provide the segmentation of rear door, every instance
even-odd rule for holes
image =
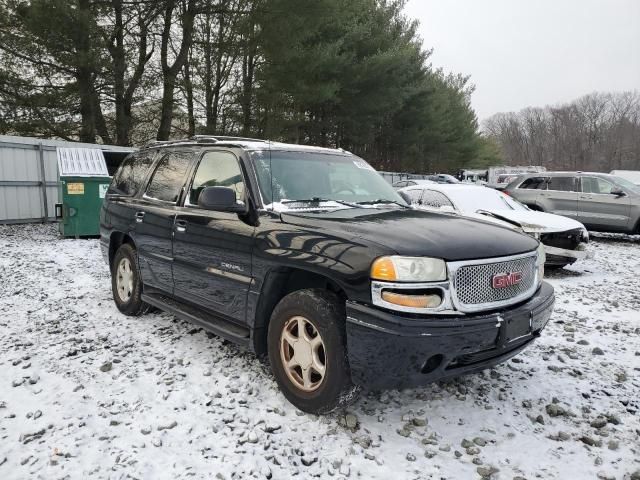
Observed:
[[[578,220],[590,228],[617,231],[623,231],[629,229],[631,208],[630,200],[629,196],[621,196],[610,193],[617,186],[602,177],[588,176],[582,176],[580,180],[581,186],[581,191],[578,202],[579,216]]]
[[[520,185],[508,192],[521,203],[534,207],[537,205],[540,190],[545,188],[546,182],[546,177],[531,177],[523,180]]]
[[[195,303],[239,323],[244,323],[247,297],[252,278],[251,255],[255,228],[241,219],[237,213],[209,211],[197,207],[199,193],[207,186],[222,186],[235,189],[237,202],[246,202],[245,178],[238,159],[231,151],[205,151],[200,160],[189,188],[183,206],[178,209],[175,225],[173,247],[175,296]]]
[[[547,212],[568,217],[577,220],[578,216],[578,184],[577,177],[571,175],[561,176],[549,176],[546,186],[546,190],[542,190],[539,195],[538,204]]]
[[[135,239],[138,250],[139,262],[142,279],[145,286],[153,287],[169,294],[173,294],[173,284],[172,265],[173,261],[172,244],[173,225],[176,213],[177,203],[181,196],[192,162],[192,153],[187,151],[171,151],[162,155],[141,198],[135,211]]]

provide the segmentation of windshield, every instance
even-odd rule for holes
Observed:
[[[251,154],[256,169],[259,186],[266,209],[283,210],[289,208],[321,209],[334,208],[350,208],[359,207],[358,203],[369,206],[385,206],[385,201],[388,205],[396,203],[406,206],[405,202],[387,182],[365,161],[355,156],[315,152],[267,151],[256,151]],[[291,202],[305,200],[307,205]]]
[[[505,194],[496,190],[485,187],[473,187],[469,188],[451,189],[446,193],[457,207],[461,211],[465,213],[474,213],[480,210],[506,210],[527,211],[527,207]]]
[[[616,184],[635,193],[636,193],[640,194],[640,186],[635,184],[628,180],[624,178],[617,176],[613,176],[613,180],[614,180]]]

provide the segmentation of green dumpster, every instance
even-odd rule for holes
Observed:
[[[56,206],[56,215],[59,219],[59,229],[62,237],[83,237],[96,236],[100,235],[99,224],[100,209],[111,180],[108,174],[102,151],[98,149],[80,148],[58,148],[59,194],[59,202]]]

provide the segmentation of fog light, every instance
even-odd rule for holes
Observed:
[[[384,301],[396,305],[413,308],[437,308],[442,302],[442,298],[436,294],[402,294],[390,291],[383,291],[381,296]]]

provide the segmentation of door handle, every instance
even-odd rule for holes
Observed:
[[[177,220],[175,226],[176,224],[175,231],[179,233],[183,233],[186,231],[187,223],[186,221],[182,220]]]
[[[145,212],[141,211],[137,212],[136,212],[135,216],[137,224],[138,223],[142,223],[145,215]]]

